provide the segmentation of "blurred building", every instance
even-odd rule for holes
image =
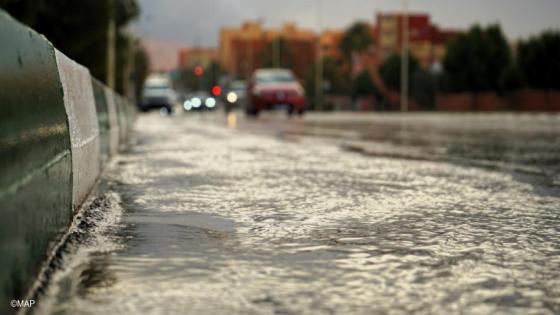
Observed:
[[[254,59],[255,51],[262,48],[260,47],[254,47],[259,44],[263,31],[260,23],[255,21],[244,22],[239,28],[234,27],[226,28],[222,28],[220,31],[219,58],[222,67],[231,74],[238,76],[249,71],[253,67],[250,63]]]
[[[321,33],[319,39],[323,57],[331,57],[337,59],[343,58],[339,46],[345,31],[339,30],[328,30]]]
[[[317,42],[317,36],[311,31],[298,28],[294,23],[288,23],[277,29],[264,29],[260,22],[250,21],[243,23],[239,28],[222,28],[220,32],[220,38],[219,59],[222,66],[233,76],[247,78],[257,68],[273,66],[275,58],[279,59],[282,65],[288,64],[291,69],[302,79],[315,61]]]
[[[411,53],[419,60],[422,66],[427,67],[431,66],[434,62],[438,62],[442,60],[445,54],[445,48],[448,41],[459,33],[451,30],[442,30],[436,25],[432,23],[428,14],[408,14],[408,23],[409,45]],[[404,24],[403,15],[399,13],[377,13],[374,29],[374,34],[377,58],[383,60],[394,53],[400,53],[404,32],[403,26]]]
[[[342,59],[342,53],[339,46],[344,34],[344,30],[327,30],[318,35],[309,30],[298,28],[296,24],[288,23],[277,29],[265,29],[259,21],[247,21],[238,27],[229,27],[220,29],[220,41],[217,57],[222,67],[229,73],[236,77],[247,78],[256,68],[269,67],[277,63],[275,58],[281,59],[281,64],[290,68],[301,78],[305,77],[316,60],[318,46],[324,57],[332,57],[336,59]],[[352,72],[356,74],[366,69],[374,70],[389,56],[394,53],[400,54],[403,35],[403,15],[399,13],[385,13],[381,12],[376,14],[375,23],[370,26],[374,42],[373,48],[359,56],[355,56],[352,65]],[[428,14],[408,14],[410,51],[420,62],[425,67],[430,67],[442,60],[445,54],[445,48],[448,41],[459,32],[440,29],[437,25],[433,24]]]
[[[217,61],[218,57],[218,50],[213,48],[205,48],[196,47],[192,48],[183,48],[178,51],[178,66],[180,69],[193,68],[199,66],[206,68],[214,61]]]

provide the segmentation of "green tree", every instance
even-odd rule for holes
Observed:
[[[447,48],[447,52],[443,62],[444,68],[444,77],[445,87],[450,91],[454,92],[471,91],[475,92],[492,91],[502,92],[505,88],[505,83],[507,72],[510,68],[512,63],[512,57],[509,45],[499,25],[491,25],[485,28],[476,25],[470,29],[467,33],[461,34],[448,43]]]
[[[342,61],[331,57],[325,57],[323,60],[323,86],[325,95],[345,95],[351,93],[352,87],[352,82],[349,71],[343,66]],[[310,106],[314,106],[316,99],[315,100],[316,88],[316,79],[317,63],[314,63],[310,71],[307,72],[304,83],[307,97],[312,100]],[[327,109],[329,105],[328,103],[323,104],[323,109]]]
[[[431,73],[421,68],[417,68],[411,75],[410,88],[410,94],[413,99],[417,102],[421,109],[435,109],[435,97],[437,86],[437,78]]]
[[[138,40],[136,43],[134,66],[135,70],[134,71],[134,81],[133,79],[135,90],[135,96],[138,101],[141,97],[142,90],[143,88],[143,84],[148,74],[150,67],[150,62],[149,57],[145,49],[141,45]]]
[[[357,22],[346,30],[341,40],[339,48],[342,52],[347,60],[351,60],[352,55],[355,53],[363,53],[373,45],[373,41],[372,32],[370,27],[367,23],[361,22]]]
[[[179,79],[177,84],[180,88],[192,91],[198,91],[200,90],[211,91],[212,87],[219,84],[220,77],[225,74],[225,71],[218,62],[212,61],[209,65],[205,66],[203,72],[201,76],[195,76],[195,66],[185,68],[180,71]]]
[[[350,74],[345,69],[339,60],[331,57],[325,57],[323,60],[323,81],[325,84],[325,93],[330,94],[346,94],[351,92],[351,83]],[[313,97],[315,95],[316,73],[316,64],[314,64],[311,70],[307,74],[305,78],[306,95]]]
[[[364,70],[355,77],[352,88],[352,93],[354,97],[359,96],[373,96],[378,97],[379,93],[373,82],[370,72],[368,70]]]
[[[526,86],[526,82],[522,72],[519,67],[518,63],[512,63],[505,72],[503,78],[503,90],[506,92],[515,91],[520,89]]]
[[[536,37],[534,37],[520,43],[518,49],[518,63],[521,74],[524,78],[529,86],[533,88],[546,89],[560,89],[560,32],[556,31],[547,31]]]
[[[200,82],[201,79],[194,74],[194,67],[186,67],[188,68],[181,69],[179,72],[179,78],[177,84],[179,88],[188,90],[193,91],[199,90]]]
[[[393,54],[387,58],[383,64],[379,67],[379,73],[386,86],[392,90],[400,92],[401,88],[401,56],[397,54]],[[417,59],[409,53],[408,60],[408,69],[409,73],[414,73],[419,67],[419,63]],[[411,90],[409,88],[409,93]]]
[[[409,73],[409,96],[417,102],[422,109],[433,109],[435,104],[435,95],[437,87],[437,79],[435,75],[421,68],[418,60],[410,54],[408,55]],[[383,63],[379,69],[380,75],[386,86],[390,89],[399,92],[401,91],[401,55],[393,54]]]
[[[88,68],[93,76],[102,81],[105,81],[107,36],[108,22],[114,7],[115,21],[117,32],[117,45],[116,61],[117,73],[122,74],[127,62],[131,62],[128,47],[128,39],[123,30],[128,23],[139,15],[139,7],[136,0],[83,0],[79,1],[67,0],[0,0],[0,6],[14,17],[47,37],[56,48],[74,60]],[[122,80],[117,80],[118,90],[122,93]]]
[[[205,85],[208,90],[211,90],[212,87],[219,84],[220,78],[225,72],[221,65],[218,61],[213,61],[208,65],[208,70],[204,73],[203,77],[203,81]]]

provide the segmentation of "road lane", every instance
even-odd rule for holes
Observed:
[[[376,143],[363,137],[365,127],[352,127],[356,123],[326,123],[327,118],[313,115],[303,120],[270,115],[256,121],[239,118],[235,129],[228,128],[222,115],[181,115],[169,118],[151,114],[141,116],[136,126],[138,144],[104,175],[106,203],[99,207],[113,214],[96,222],[104,238],[92,238],[78,245],[78,251],[65,256],[65,273],[59,273],[48,290],[42,311],[66,314],[108,313],[113,314],[283,314],[460,313],[556,313],[560,311],[560,227],[558,187],[546,172],[528,172],[518,169],[481,167],[435,159],[407,157],[341,148],[341,141],[357,141],[362,145]],[[385,142],[402,149],[417,150],[413,142],[399,142],[398,138]],[[533,136],[537,143],[540,135],[555,131],[545,123]],[[558,138],[545,138],[551,146]],[[474,133],[485,129],[474,125]],[[416,123],[425,118],[409,118]],[[70,293],[60,294],[70,286]],[[477,136],[464,136],[471,141]]]

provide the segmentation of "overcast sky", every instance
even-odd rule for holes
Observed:
[[[220,26],[237,26],[243,21],[249,19],[262,20],[265,26],[277,26],[287,22],[294,22],[301,26],[317,30],[319,23],[319,10],[323,27],[333,29],[346,27],[355,20],[362,20],[372,22],[376,11],[394,11],[400,9],[402,1],[398,0],[139,0],[142,10],[141,18],[132,26],[140,36],[161,40],[177,42],[189,46],[217,46]],[[465,28],[477,22],[483,24],[499,21],[510,40],[535,34],[545,29],[560,29],[560,0],[409,0],[410,11],[430,13],[433,22],[443,27],[456,28]],[[323,9],[318,10],[320,2]]]

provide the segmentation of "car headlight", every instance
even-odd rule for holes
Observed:
[[[200,98],[196,97],[191,99],[191,103],[194,108],[197,108],[201,106],[202,104],[202,100]]]
[[[206,107],[211,108],[215,107],[216,103],[216,100],[214,98],[210,97],[205,100],[205,105]]]
[[[234,92],[229,92],[226,97],[226,98],[229,103],[235,103],[238,99],[238,97],[236,93]]]

